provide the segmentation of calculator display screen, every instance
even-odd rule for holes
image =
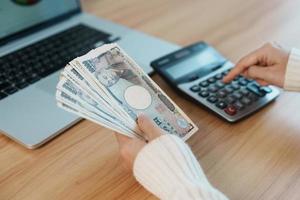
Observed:
[[[210,65],[214,63],[218,63],[220,61],[220,57],[221,57],[218,53],[211,48],[207,48],[207,49],[201,52],[184,59],[175,64],[174,64],[166,69],[166,72],[175,80],[179,78],[187,75],[195,71],[197,71],[202,67],[204,67]]]

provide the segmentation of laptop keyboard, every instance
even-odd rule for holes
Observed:
[[[114,42],[120,39],[109,34],[81,24],[79,24],[45,39],[2,57],[0,57],[0,100],[32,84],[64,67],[69,61],[77,57],[86,53],[90,50],[102,44]]]

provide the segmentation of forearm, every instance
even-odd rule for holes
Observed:
[[[291,50],[287,66],[286,70],[284,86],[284,89],[292,91],[299,91],[300,93],[300,50],[294,48],[294,49]]]
[[[196,199],[199,200],[227,200],[227,198],[220,192],[213,187],[208,181],[196,158],[194,156],[189,147],[178,137],[170,135],[164,135],[154,140],[144,147],[138,155],[134,164],[134,174],[137,180],[148,190],[157,196],[162,199],[170,199],[175,200],[179,199],[192,200]]]

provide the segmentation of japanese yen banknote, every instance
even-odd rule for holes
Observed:
[[[165,133],[174,134],[186,140],[199,129],[196,126],[188,117],[160,88],[138,65],[135,61],[131,58],[116,44],[107,44],[93,50],[82,56],[74,59],[66,66],[61,75],[57,88],[56,97],[58,106],[70,112],[92,121],[112,130],[130,137],[137,137],[142,138],[142,134],[138,127],[136,122],[137,118],[140,114],[144,114],[154,121]]]

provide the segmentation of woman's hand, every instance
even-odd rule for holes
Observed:
[[[137,138],[130,138],[121,134],[117,133],[115,133],[115,135],[118,141],[119,145],[119,149],[121,158],[124,165],[126,169],[132,170],[133,168],[134,161],[136,157],[139,152],[147,143]],[[163,132],[152,120],[147,117],[143,115],[142,115],[138,117],[138,125],[140,129],[144,134],[144,136],[147,140],[149,142],[153,140],[163,134]]]
[[[280,47],[267,43],[265,45],[242,58],[230,72],[223,78],[223,82],[227,83],[234,79],[237,75],[241,74],[246,77],[252,79],[256,80],[259,84],[264,85],[272,84],[283,88],[285,76],[287,64],[288,63],[289,53]]]

